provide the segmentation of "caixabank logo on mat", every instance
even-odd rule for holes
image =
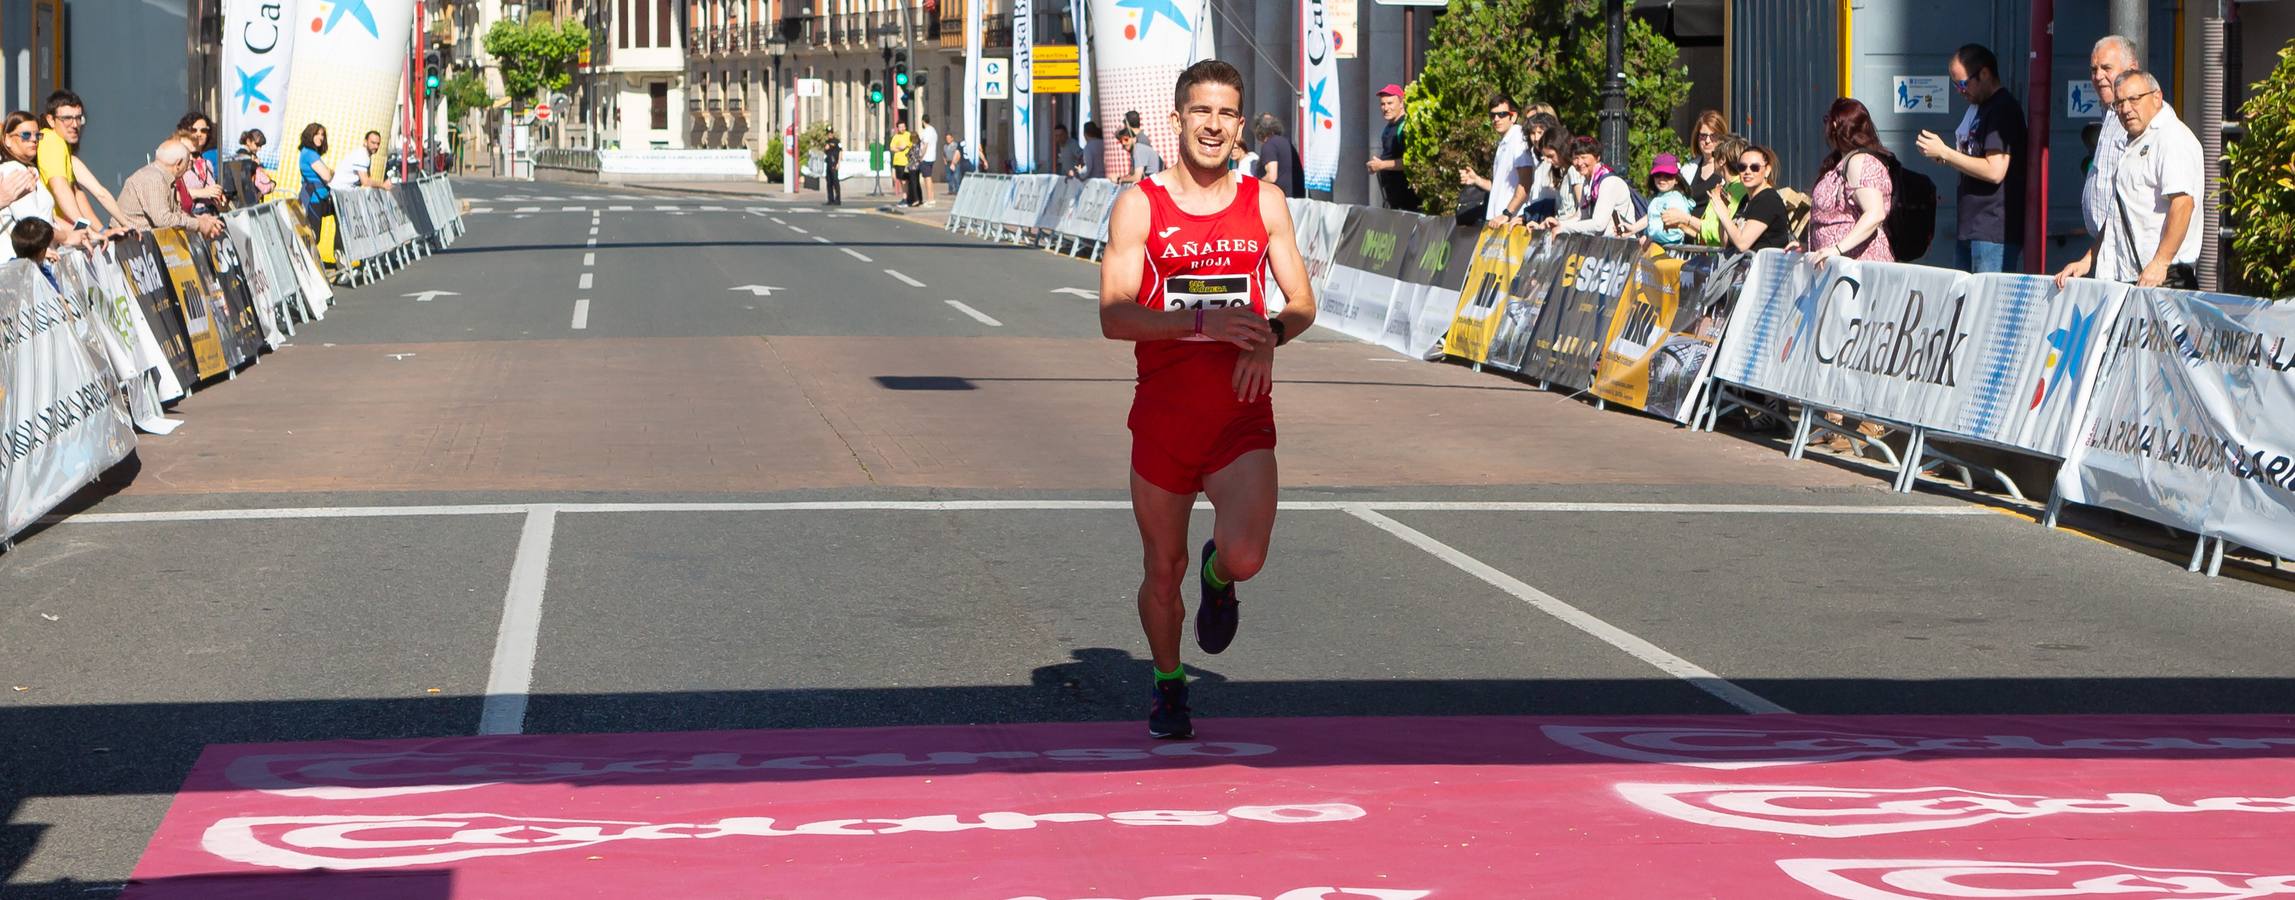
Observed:
[[[2109,816],[2182,813],[2295,814],[2295,796],[2170,797],[2155,793],[2104,792],[2065,796],[1999,793],[1946,786],[1898,788],[1744,784],[1625,783],[1614,786],[1620,796],[1642,809],[1692,824],[1749,831],[1823,838],[1848,838],[1969,828],[1995,822],[2066,816]]]
[[[1681,725],[1555,725],[1541,725],[1542,734],[1559,744],[1594,755],[1633,762],[1659,763],[1724,770],[1904,757],[2058,755],[2084,757],[2184,755],[2201,756],[2295,756],[2295,734],[2230,735],[2137,733],[2081,736],[2040,736],[2003,733],[1964,735],[1824,728],[1748,728]]]
[[[1947,859],[1839,859],[1805,858],[1779,860],[1777,866],[1793,879],[1828,896],[1848,900],[1947,900],[1951,898],[2004,898],[2109,897],[2119,900],[2234,900],[2295,895],[2295,875],[2141,866],[2108,861],[2027,862]]]

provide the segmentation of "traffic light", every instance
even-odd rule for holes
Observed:
[[[868,101],[871,107],[882,103],[884,99],[884,89],[882,84],[878,82],[871,82],[868,91]]]
[[[920,69],[911,75],[911,86],[919,88],[927,86],[927,80],[928,70]]]
[[[894,50],[892,66],[892,81],[894,85],[905,89],[910,85],[909,54],[906,49]]]
[[[424,78],[425,96],[435,96],[438,92],[441,82],[442,62],[440,52],[434,50],[424,52]]]

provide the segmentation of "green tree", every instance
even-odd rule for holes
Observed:
[[[2226,223],[2234,227],[2232,246],[2242,287],[2257,295],[2283,298],[2295,292],[2295,42],[2279,51],[2280,61],[2268,77],[2253,87],[2254,93],[2243,108],[2244,135],[2224,150],[2220,203]]]
[[[590,44],[590,35],[585,27],[575,22],[556,24],[546,21],[520,23],[505,19],[497,22],[486,34],[483,41],[486,51],[496,58],[507,97],[520,102],[533,100],[539,91],[563,89],[571,83],[570,71],[580,52]]]
[[[768,181],[779,181],[783,179],[785,171],[785,160],[786,146],[782,137],[777,134],[769,140],[756,161],[759,170]]]
[[[440,86],[440,93],[448,108],[447,114],[450,119],[460,117],[469,111],[486,109],[491,105],[492,99],[480,74],[472,70],[464,70],[445,80]]]
[[[1457,172],[1463,168],[1487,175],[1498,138],[1488,117],[1488,101],[1501,93],[1523,104],[1543,102],[1553,106],[1564,127],[1573,134],[1598,134],[1607,35],[1601,0],[1452,0],[1433,26],[1425,68],[1407,91],[1405,174],[1429,213],[1445,214],[1453,210],[1460,187]],[[1632,173],[1645,172],[1657,153],[1681,153],[1681,141],[1670,125],[1673,112],[1686,101],[1690,87],[1687,71],[1679,62],[1677,48],[1638,17],[1629,15],[1624,57],[1627,79],[1631,161],[1611,161]]]

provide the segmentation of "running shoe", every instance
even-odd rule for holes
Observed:
[[[1232,582],[1224,588],[1214,587],[1208,575],[1208,562],[1216,549],[1214,541],[1207,540],[1202,549],[1202,562],[1198,568],[1201,600],[1195,621],[1196,636],[1201,649],[1208,654],[1218,654],[1225,650],[1234,639],[1239,623],[1239,603],[1236,597],[1236,585]]]
[[[1187,739],[1193,736],[1188,699],[1188,688],[1184,678],[1165,680],[1157,680],[1154,684],[1148,722],[1149,736],[1154,739]]]

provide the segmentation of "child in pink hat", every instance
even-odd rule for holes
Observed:
[[[1648,177],[1647,188],[1650,197],[1644,218],[1635,224],[1635,229],[1643,231],[1648,240],[1659,244],[1674,245],[1683,243],[1687,236],[1684,229],[1666,227],[1663,223],[1663,212],[1668,209],[1678,209],[1687,212],[1694,209],[1694,203],[1681,192],[1682,180],[1677,157],[1672,154],[1660,154],[1654,158]]]

